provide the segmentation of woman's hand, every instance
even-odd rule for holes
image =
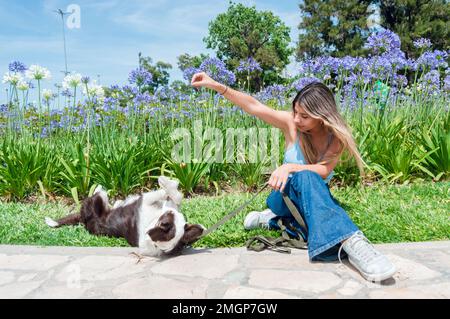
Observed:
[[[283,192],[290,173],[289,164],[284,164],[280,166],[272,173],[268,183],[274,190],[279,190]]]
[[[191,82],[191,85],[196,88],[203,87],[214,89],[214,86],[218,84],[216,81],[215,81],[204,72],[200,72],[193,75]]]

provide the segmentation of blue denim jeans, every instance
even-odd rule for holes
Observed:
[[[311,261],[333,261],[338,259],[337,254],[342,241],[348,238],[356,232],[358,228],[351,220],[345,211],[331,194],[329,188],[320,175],[313,171],[304,170],[295,173],[289,178],[283,191],[292,201],[302,216],[308,229],[302,231],[306,238],[308,243],[308,253]],[[268,197],[266,201],[267,205],[277,217],[274,217],[269,223],[273,228],[277,228],[276,221],[281,217],[287,218],[296,228],[301,228],[290,212],[283,199],[280,191],[273,190]],[[344,253],[341,257],[345,257]]]

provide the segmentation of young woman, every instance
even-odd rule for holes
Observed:
[[[308,253],[311,261],[341,260],[342,250],[346,253],[350,261],[368,281],[381,281],[392,277],[396,270],[395,266],[383,255],[373,247],[339,204],[330,193],[328,183],[334,174],[333,170],[345,149],[354,157],[361,173],[364,174],[363,161],[358,151],[350,130],[338,112],[332,92],[323,83],[313,83],[304,87],[295,97],[292,106],[292,112],[274,110],[248,95],[230,88],[211,79],[205,72],[194,74],[191,84],[194,88],[204,87],[214,90],[246,112],[257,117],[271,125],[282,130],[287,144],[283,164],[274,171],[269,180],[269,184],[273,189],[266,202],[269,208],[262,212],[250,212],[245,219],[244,226],[247,230],[258,227],[273,227],[280,217],[288,218],[295,226],[300,227],[291,214],[282,197],[282,193],[286,194],[295,204],[305,221],[308,229],[303,231],[308,242]]]

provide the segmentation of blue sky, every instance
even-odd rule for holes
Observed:
[[[66,36],[68,56],[68,69],[96,79],[100,75],[99,82],[104,85],[125,84],[130,70],[137,67],[138,53],[142,52],[144,56],[151,56],[154,62],[161,60],[172,64],[171,81],[178,79],[182,80],[182,75],[176,64],[176,57],[184,53],[195,55],[206,53],[214,54],[212,50],[207,50],[202,40],[208,33],[208,22],[227,9],[229,0],[210,1],[198,0],[98,0],[93,1],[85,0],[0,0],[0,71],[2,76],[7,70],[9,62],[16,60],[23,61],[26,65],[37,64],[47,67],[52,73],[53,79],[43,87],[49,87],[55,83],[62,82],[64,63],[61,18],[53,11],[59,8],[65,10],[69,4],[79,5],[81,10],[81,29],[66,29]],[[269,10],[281,18],[285,24],[291,28],[292,47],[298,38],[297,26],[300,21],[299,1],[250,0],[236,1],[250,6],[255,5],[258,10]],[[288,68],[289,74],[295,72],[295,61]]]

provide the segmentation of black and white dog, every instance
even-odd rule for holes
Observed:
[[[91,234],[125,238],[132,247],[139,247],[140,254],[151,256],[159,256],[165,254],[172,255],[180,253],[183,248],[193,242],[201,236],[206,228],[198,224],[188,224],[179,209],[183,195],[178,190],[178,182],[161,176],[157,179],[161,189],[154,191],[130,196],[123,201],[116,201],[111,209],[109,205],[107,193],[101,186],[97,187],[93,195],[82,202],[80,213],[69,215],[56,221],[46,217],[45,222],[51,227],[58,227],[82,223]]]

